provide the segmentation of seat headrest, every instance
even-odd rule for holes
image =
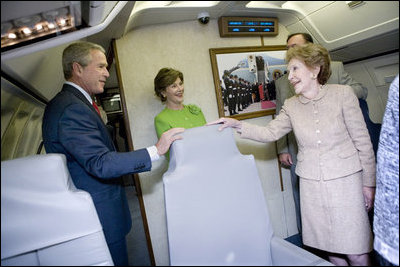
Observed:
[[[210,126],[204,126],[187,129],[181,135],[183,139],[175,141],[172,145],[170,151],[170,166],[183,164],[185,162],[195,162],[198,160],[203,160],[209,158],[209,157],[222,158],[228,157],[233,155],[239,153],[233,137],[233,131],[230,127],[220,131],[218,129],[221,125],[212,125]]]
[[[4,161],[1,162],[1,173],[2,171],[1,187],[5,186],[9,188],[17,188],[24,184],[23,188],[28,188],[31,190],[39,189],[44,191],[48,190],[53,192],[56,191],[66,191],[71,185],[69,181],[69,172],[67,168],[65,155],[52,153],[54,154],[36,155]],[[40,179],[41,183],[38,183],[38,179]]]

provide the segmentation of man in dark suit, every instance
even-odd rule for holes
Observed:
[[[178,134],[183,132],[184,128],[175,128],[165,132],[154,146],[129,152],[116,152],[112,139],[92,100],[93,95],[103,93],[106,80],[109,76],[107,69],[107,62],[104,49],[100,46],[89,42],[79,42],[69,45],[63,52],[62,61],[64,76],[66,80],[61,91],[48,103],[44,113],[42,129],[44,144],[47,153],[63,153],[66,157],[69,171],[76,187],[90,193],[97,211],[113,261],[115,265],[128,265],[128,259],[125,238],[131,228],[131,217],[122,181],[121,176],[127,174],[149,171],[152,166],[152,162],[167,152],[172,142],[181,138]]]

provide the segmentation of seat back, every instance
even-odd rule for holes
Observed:
[[[65,155],[59,154],[47,154],[30,156],[1,162],[1,255],[2,265],[26,264],[31,265],[83,265],[102,264],[109,265],[113,264],[96,211],[91,196],[86,192],[75,188],[67,168]]]
[[[218,131],[219,125],[205,126],[188,129],[182,134],[183,139],[175,141],[172,146],[170,152],[171,157],[168,171],[163,175],[170,260],[171,265],[271,265],[270,246],[273,230],[270,222],[261,184],[253,156],[240,154],[236,146],[232,130],[228,129]]]

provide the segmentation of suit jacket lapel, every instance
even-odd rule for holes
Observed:
[[[72,86],[68,84],[64,84],[62,90],[68,92],[72,94],[82,101],[85,104],[91,108],[99,117],[101,121],[102,121],[107,133],[109,138],[112,140],[112,139],[106,125],[102,119],[92,105],[87,99],[79,90]],[[113,151],[117,151],[113,142],[114,141],[111,141],[111,143],[113,147]]]
[[[62,89],[63,91],[67,91],[71,93],[79,99],[88,106],[97,114],[98,114],[97,112],[92,105],[87,99],[79,90],[72,86],[68,84],[64,84]]]

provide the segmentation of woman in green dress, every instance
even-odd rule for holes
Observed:
[[[161,68],[159,71],[154,80],[155,94],[160,98],[162,103],[165,103],[165,108],[155,117],[154,122],[158,138],[166,131],[172,128],[179,127],[187,128],[186,129],[205,125],[206,121],[203,112],[197,105],[191,104],[185,105],[183,104],[184,98],[184,81],[182,72],[171,68]],[[166,158],[169,158],[168,153]]]

